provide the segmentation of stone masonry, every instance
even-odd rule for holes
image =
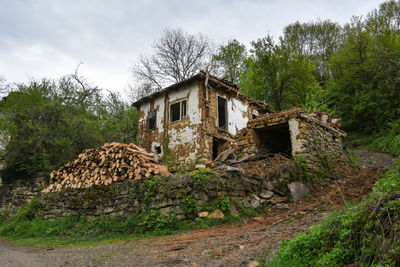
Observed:
[[[319,168],[326,161],[332,162],[339,161],[345,161],[345,156],[342,143],[342,138],[347,136],[337,128],[338,120],[330,119],[326,116],[325,121],[321,120],[314,114],[310,114],[301,109],[297,108],[260,117],[250,121],[247,128],[242,131],[237,139],[236,145],[239,146],[237,150],[246,155],[255,156],[265,153],[282,153],[294,158],[299,157],[304,158],[312,168]],[[265,140],[269,140],[269,143],[265,144]]]
[[[163,215],[173,212],[181,219],[192,218],[197,215],[188,213],[188,205],[194,205],[190,201],[194,202],[199,211],[203,211],[206,206],[212,206],[217,207],[222,199],[229,199],[233,210],[238,210],[242,207],[252,208],[256,199],[259,203],[257,207],[263,203],[268,204],[264,196],[273,197],[274,193],[268,190],[269,184],[266,177],[249,177],[238,171],[211,172],[203,170],[195,171],[189,175],[169,177],[161,177],[138,180],[126,180],[105,186],[95,186],[84,189],[71,189],[45,194],[39,193],[44,186],[42,179],[24,182],[0,187],[0,209],[10,208],[15,210],[27,203],[34,197],[41,203],[40,214],[47,219],[69,216],[90,216],[113,215],[124,216],[137,215],[143,210],[156,209]]]

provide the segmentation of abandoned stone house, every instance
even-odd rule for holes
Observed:
[[[176,159],[180,162],[185,163],[199,159],[206,162],[215,158],[218,153],[218,149],[224,142],[234,142],[233,137],[246,126],[250,119],[269,112],[268,105],[264,103],[241,94],[236,86],[206,73],[202,72],[186,80],[168,87],[163,90],[150,95],[143,98],[133,104],[139,111],[138,135],[137,139],[139,144],[161,157],[168,155]]]
[[[204,72],[200,72],[196,75],[143,98],[132,104],[138,109],[138,143],[161,158],[168,156],[183,164],[199,160],[206,163],[215,159],[221,151],[230,146],[234,147],[241,153],[252,155],[263,153],[281,153],[291,156],[303,156],[308,159],[313,160],[324,151],[338,157],[342,156],[342,147],[341,138],[345,135],[337,129],[339,121],[330,119],[327,113],[307,114],[303,109],[294,109],[277,113],[271,113],[267,104],[242,94],[235,85]]]

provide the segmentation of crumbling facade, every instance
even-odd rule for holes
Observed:
[[[204,162],[212,161],[224,147],[234,142],[234,137],[244,128],[251,119],[269,113],[268,104],[241,94],[236,86],[204,72],[200,73],[186,80],[168,87],[163,90],[143,98],[133,104],[138,110],[139,121],[137,138],[139,145],[156,154],[158,158],[170,157],[178,160],[179,163],[188,163],[198,159]]]
[[[242,156],[253,156],[278,153],[293,157],[302,157],[311,163],[318,165],[323,157],[329,157],[330,161],[344,158],[343,149],[341,139],[346,135],[339,130],[340,121],[336,119],[331,119],[328,114],[323,112],[310,114],[302,109],[296,108],[271,114],[266,103],[251,98],[241,94],[236,86],[206,73],[201,72],[191,78],[148,96],[134,103],[139,111],[138,141],[139,145],[156,154],[158,159],[168,156],[180,163],[186,163],[199,160],[205,163],[224,158],[222,151],[227,155],[233,152]]]

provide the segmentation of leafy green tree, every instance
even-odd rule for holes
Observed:
[[[352,23],[346,26],[346,40],[341,50],[332,56],[330,62],[332,69],[333,77],[329,83],[328,90],[328,100],[330,105],[344,120],[344,126],[347,130],[367,134],[375,133],[385,128],[391,122],[399,118],[400,93],[399,92],[400,85],[399,81],[400,73],[399,65],[400,59],[400,38],[398,34],[389,28],[386,28],[379,33],[370,31],[369,21],[362,20],[361,18],[353,18]]]
[[[400,34],[400,1],[391,0],[381,3],[378,9],[375,9],[368,14],[366,18],[366,26],[367,30],[375,35],[379,35],[385,31],[389,30],[397,34]]]
[[[220,46],[216,55],[214,55],[214,59],[223,69],[223,71],[228,80],[233,83],[238,83],[241,74],[245,72],[246,68],[245,62],[247,58],[247,51],[245,45],[240,43],[235,39],[230,41],[225,45]]]
[[[103,100],[101,92],[97,87],[91,87],[76,75],[69,75],[57,81],[44,79],[40,81],[32,81],[28,84],[20,84],[6,98],[1,101],[0,110],[0,135],[8,137],[2,161],[6,164],[1,174],[3,181],[8,182],[15,179],[46,175],[53,170],[73,159],[86,148],[100,147],[103,143],[112,141],[127,142],[134,142],[136,132],[136,111],[121,101],[117,95],[111,93],[107,100]]]
[[[275,44],[271,36],[267,36],[252,43],[251,57],[247,60],[248,70],[242,77],[240,85],[243,92],[251,96],[269,103],[273,109],[280,110],[295,106],[307,107],[307,101],[310,95],[316,94],[321,90],[313,74],[315,70],[315,66],[302,54],[291,55],[289,50],[282,44],[279,45]]]
[[[343,35],[342,27],[337,23],[327,20],[318,20],[305,23],[296,22],[285,27],[283,36],[280,39],[283,44],[293,54],[300,54],[304,55],[316,65],[317,75],[318,80],[323,83],[330,78],[330,73],[328,63],[329,58],[334,52],[338,51],[342,43]]]

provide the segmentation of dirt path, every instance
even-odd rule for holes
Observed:
[[[202,229],[175,235],[117,242],[92,246],[85,246],[69,248],[58,248],[52,249],[17,246],[0,241],[0,266],[159,266],[246,266],[249,262],[262,256],[268,251],[271,257],[278,249],[282,240],[288,239],[301,232],[306,231],[313,225],[323,220],[332,209],[342,209],[345,201],[353,201],[367,194],[375,181],[382,174],[374,169],[363,168],[349,169],[343,168],[338,170],[334,178],[325,184],[319,184],[312,188],[313,198],[309,200],[296,203],[289,203],[278,208],[271,208],[264,217],[253,218],[239,224],[219,226],[212,229]]]
[[[206,229],[193,231],[189,233],[169,236],[147,238],[143,239],[92,246],[68,248],[57,248],[53,250],[15,246],[4,242],[0,242],[0,266],[161,266],[245,266],[252,260],[261,257],[266,249],[276,250],[280,245],[282,238],[290,238],[299,232],[308,230],[309,226],[320,222],[327,213],[311,211],[298,213],[296,220],[293,216],[280,216],[272,219],[254,218],[242,225],[221,226],[214,229]]]
[[[393,159],[392,158],[389,154],[385,153],[376,152],[365,150],[354,150],[354,152],[358,159],[360,166],[364,168],[382,168],[387,169],[391,167],[393,163]]]

